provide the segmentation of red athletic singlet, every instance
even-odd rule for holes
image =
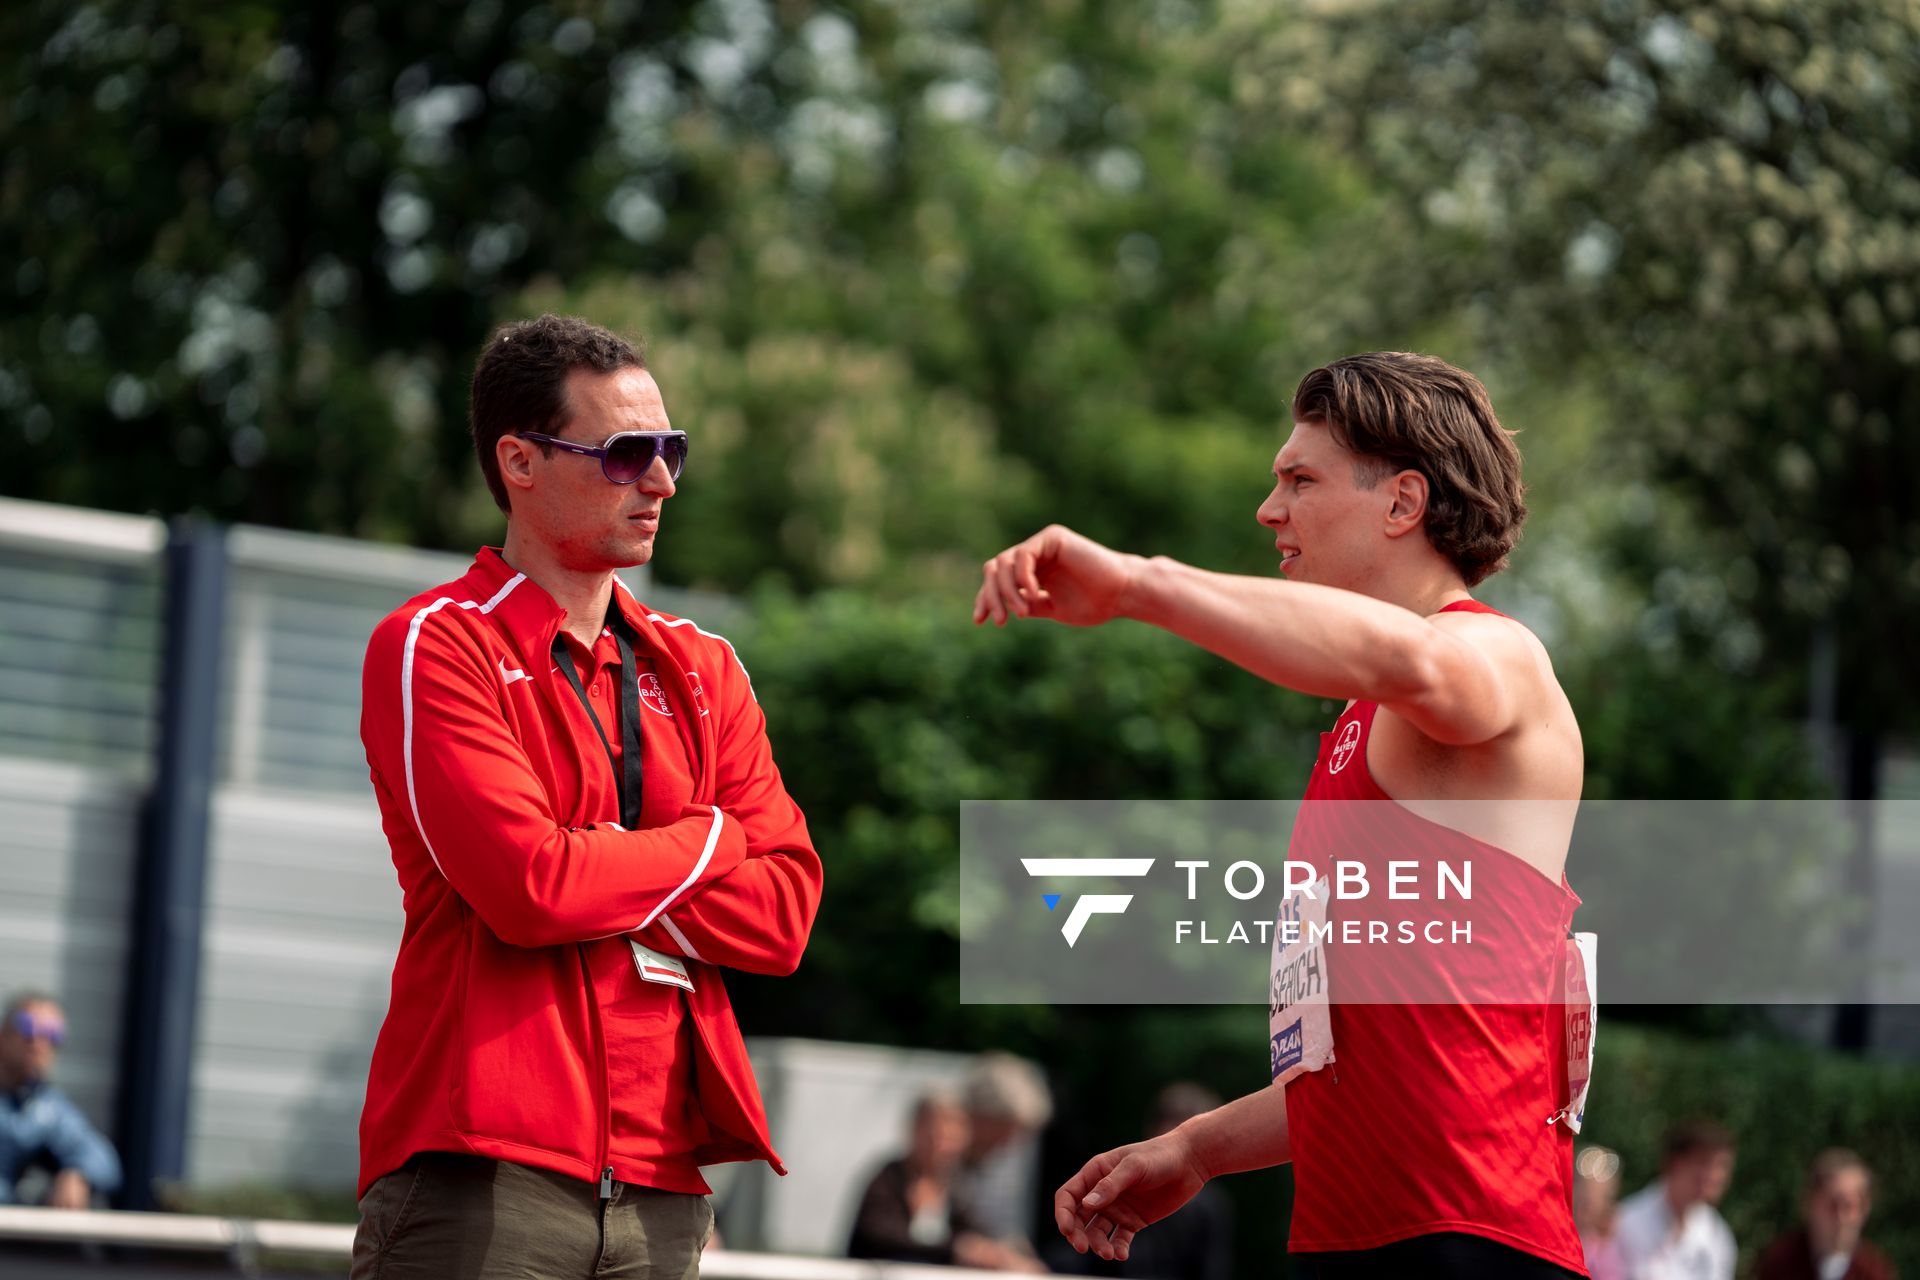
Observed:
[[[1484,1236],[1585,1275],[1581,1248],[1571,1217],[1572,1138],[1551,1120],[1564,1098],[1564,1010],[1555,1000],[1569,926],[1578,900],[1563,877],[1558,885],[1510,853],[1413,814],[1389,798],[1368,773],[1367,746],[1378,703],[1356,702],[1323,738],[1288,855],[1326,871],[1332,858],[1355,858],[1355,848],[1394,849],[1393,857],[1418,861],[1420,891],[1431,898],[1436,862],[1472,863],[1474,946],[1330,946],[1334,1062],[1287,1085],[1286,1101],[1297,1187],[1289,1248],[1297,1252],[1369,1249],[1430,1232],[1458,1232]],[[1491,970],[1502,974],[1502,990],[1527,993],[1525,1003],[1348,1003],[1341,997],[1392,989],[1388,965],[1445,965],[1445,980],[1468,986]],[[1386,868],[1368,866],[1374,897],[1363,905],[1330,901],[1329,920],[1353,914],[1433,917],[1448,911],[1429,902],[1381,903]],[[1498,613],[1466,599],[1445,609]],[[1375,801],[1352,809],[1313,801]],[[1435,972],[1427,968],[1419,977],[1431,989]],[[1364,840],[1353,828],[1364,817]]]

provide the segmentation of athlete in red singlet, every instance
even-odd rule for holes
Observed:
[[[1294,430],[1274,462],[1275,487],[1257,517],[1274,535],[1286,581],[1209,573],[1168,559],[1124,555],[1055,525],[986,562],[974,621],[1040,618],[1087,626],[1124,616],[1165,628],[1283,687],[1349,704],[1321,747],[1289,858],[1330,858],[1340,814],[1366,814],[1370,838],[1386,835],[1400,858],[1474,860],[1475,907],[1498,922],[1468,961],[1514,975],[1498,1001],[1337,1003],[1330,1013],[1337,1062],[1201,1115],[1164,1136],[1096,1155],[1055,1194],[1056,1224],[1076,1250],[1124,1260],[1134,1235],[1175,1210],[1215,1175],[1294,1162],[1297,1194],[1290,1249],[1307,1276],[1558,1277],[1585,1275],[1571,1217],[1571,1139],[1552,1120],[1565,1079],[1560,1008],[1551,1001],[1575,899],[1563,869],[1584,768],[1578,727],[1542,645],[1525,627],[1472,600],[1468,590],[1504,566],[1526,515],[1518,452],[1476,378],[1435,358],[1380,352],[1340,360],[1306,376],[1293,398]],[[1349,990],[1376,979],[1350,968]],[[1315,801],[1367,801],[1344,811]]]

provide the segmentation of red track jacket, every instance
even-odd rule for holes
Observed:
[[[616,948],[631,973],[627,934],[660,953],[684,957],[695,988],[686,995],[696,1032],[695,1093],[710,1140],[694,1154],[698,1164],[762,1158],[783,1173],[719,968],[787,975],[799,964],[819,901],[823,872],[799,809],[783,788],[749,678],[726,640],[642,606],[617,584],[612,602],[635,627],[674,705],[698,708],[692,802],[672,824],[633,832],[620,828],[617,787],[595,728],[549,654],[566,614],[547,593],[486,548],[463,578],[418,595],[375,628],[364,665],[362,737],[404,899],[405,921],[387,1017],[376,1042],[362,1122],[359,1191],[424,1149],[475,1153],[598,1181],[610,1166],[606,1042],[589,975],[609,960],[594,948]]]

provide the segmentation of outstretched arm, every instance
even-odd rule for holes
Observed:
[[[1118,553],[1061,526],[1052,526],[987,561],[974,611],[975,622],[1041,617],[1076,625],[1094,625],[1125,616],[1168,630],[1278,685],[1319,697],[1378,701],[1436,741],[1455,746],[1487,741],[1512,727],[1525,700],[1521,692],[1535,667],[1522,630],[1501,619],[1462,612],[1425,617],[1405,608],[1340,588],[1205,571],[1164,557],[1146,558]]]

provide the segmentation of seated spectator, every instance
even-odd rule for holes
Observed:
[[[981,1054],[970,1067],[962,1092],[971,1136],[956,1179],[962,1195],[969,1205],[975,1227],[1022,1259],[1022,1270],[1042,1270],[1033,1247],[1035,1198],[1032,1182],[1034,1140],[1052,1119],[1052,1095],[1043,1073],[1035,1064],[1003,1051]]]
[[[978,1232],[963,1196],[957,1190],[956,1175],[970,1138],[966,1113],[954,1097],[934,1092],[921,1098],[913,1112],[910,1149],[904,1156],[888,1162],[874,1176],[861,1199],[848,1244],[850,1257],[972,1267],[994,1270],[1032,1270],[1017,1252]]]
[[[1666,1136],[1661,1177],[1620,1204],[1616,1217],[1617,1240],[1630,1280],[1733,1280],[1737,1251],[1732,1233],[1715,1207],[1728,1187],[1734,1163],[1735,1142],[1727,1129],[1708,1121],[1693,1121],[1678,1126]]]
[[[1804,1223],[1779,1236],[1762,1254],[1755,1280],[1897,1280],[1897,1272],[1885,1255],[1862,1239],[1863,1227],[1871,1209],[1871,1172],[1861,1158],[1852,1151],[1835,1148],[1821,1153],[1810,1166],[1803,1201]]]
[[[53,1177],[45,1203],[56,1208],[83,1209],[118,1187],[121,1175],[118,1157],[110,1143],[92,1127],[80,1110],[48,1080],[67,1033],[62,1009],[52,998],[35,992],[14,996],[0,1017],[0,1204],[13,1203],[22,1174],[33,1168],[45,1168]]]
[[[1627,1273],[1616,1235],[1617,1198],[1620,1182],[1620,1159],[1616,1153],[1604,1147],[1592,1146],[1579,1150],[1574,1161],[1575,1180],[1572,1198],[1573,1217],[1591,1280],[1626,1280]]]

